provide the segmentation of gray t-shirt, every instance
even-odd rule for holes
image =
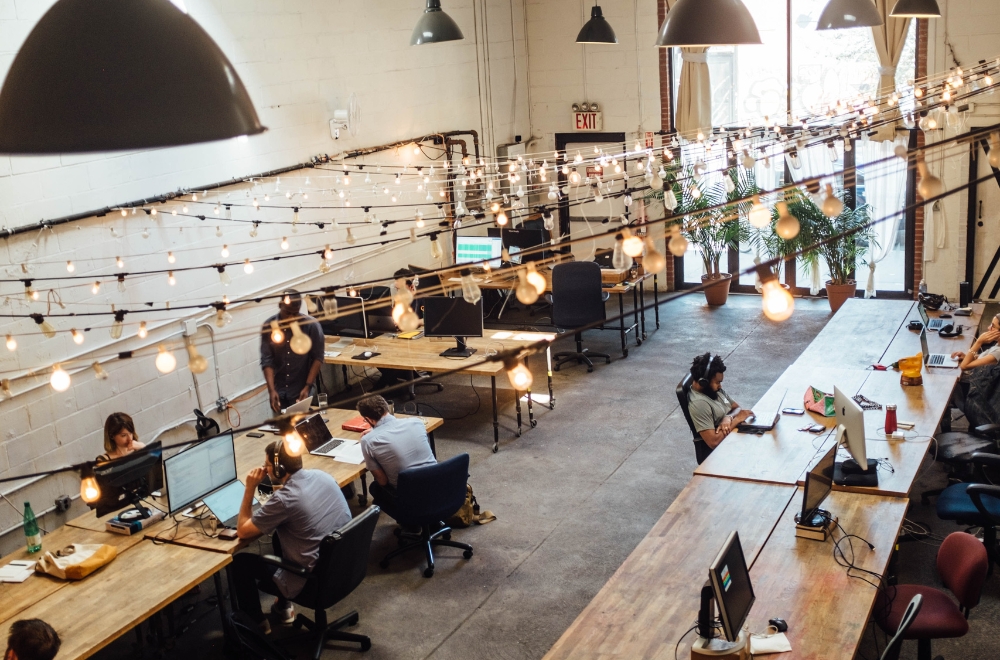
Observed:
[[[283,487],[275,489],[274,494],[252,515],[252,522],[264,535],[277,531],[283,558],[298,565],[312,569],[318,559],[321,540],[353,519],[348,505],[335,479],[327,473],[317,470],[300,470],[291,476]],[[284,596],[290,598],[298,594],[306,584],[306,578],[278,569],[274,576],[274,581]]]
[[[696,431],[700,433],[707,430],[714,430],[718,427],[722,420],[732,409],[732,402],[724,390],[719,390],[716,400],[692,388],[689,393],[689,402],[688,409]]]
[[[361,449],[369,470],[377,468],[385,473],[390,485],[397,486],[399,472],[409,468],[433,465],[437,462],[431,450],[423,421],[417,418],[406,418],[400,419],[387,413],[361,440]]]
[[[996,362],[1000,363],[1000,343],[989,348],[984,350],[980,353],[978,357],[980,358],[989,356],[994,358]]]

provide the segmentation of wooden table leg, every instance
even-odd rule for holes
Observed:
[[[491,376],[492,403],[493,417],[494,443],[493,451],[494,453],[498,452],[499,446],[499,434],[498,411],[497,397],[496,380],[496,376]]]

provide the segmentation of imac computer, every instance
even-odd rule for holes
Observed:
[[[737,652],[745,646],[748,637],[741,630],[755,600],[748,568],[737,531],[733,530],[728,537],[722,548],[709,568],[709,580],[702,589],[698,623],[699,638],[692,648],[714,655],[722,651]],[[717,606],[720,624],[727,643],[716,639],[713,612]]]
[[[467,348],[466,337],[483,337],[483,314],[482,299],[473,305],[461,298],[439,297],[427,297],[422,300],[424,308],[424,332],[426,337],[455,337],[457,346],[441,353],[441,357],[451,357],[466,358],[475,353],[476,349]]]
[[[463,236],[456,236],[455,265],[477,264],[481,266],[483,261],[489,260],[489,267],[495,269],[501,267],[502,241],[499,237],[485,236]]]
[[[95,509],[98,518],[132,505],[143,519],[150,517],[152,511],[141,505],[141,500],[163,487],[163,472],[162,443],[155,442],[140,450],[121,458],[98,464],[94,467],[95,478],[101,494],[97,501],[89,504],[90,508]]]
[[[831,514],[819,507],[832,490],[836,453],[838,448],[835,444],[806,475],[801,513],[795,515],[795,522],[800,525],[819,528],[825,526],[827,521],[832,519]]]
[[[367,323],[365,315],[362,311],[363,301],[357,297],[335,296],[338,310],[337,318],[321,322],[321,326],[325,335],[360,338],[369,338],[367,331]],[[342,313],[346,310],[356,310],[349,313]]]
[[[838,485],[878,487],[877,462],[873,459],[867,459],[865,435],[864,410],[849,396],[835,388],[834,402],[836,415],[836,446],[845,445],[853,458],[835,464],[834,482]]]
[[[526,228],[508,229],[489,227],[488,231],[489,235],[495,237],[501,237],[502,247],[507,248],[513,260],[520,251],[551,245],[549,232],[543,229],[530,229]],[[517,257],[518,262],[523,262],[541,261],[552,256],[548,250],[534,252]]]
[[[171,515],[188,507],[219,489],[237,480],[236,464],[233,432],[227,432],[194,445],[165,460],[164,465],[168,508]]]

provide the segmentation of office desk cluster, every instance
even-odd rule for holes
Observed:
[[[545,658],[672,658],[678,641],[684,638],[678,657],[688,657],[692,635],[685,636],[695,622],[708,566],[733,528],[739,531],[757,599],[746,622],[751,632],[764,632],[771,617],[785,618],[793,652],[780,658],[854,658],[877,594],[875,587],[852,577],[833,558],[833,541],[819,542],[795,537],[794,515],[801,509],[803,475],[834,444],[833,420],[809,413],[802,417],[783,415],[773,430],[760,436],[733,433],[709,456],[655,526],[549,651]],[[836,487],[824,504],[848,532],[869,539],[875,549],[854,543],[857,567],[884,575],[909,503],[907,497],[960,373],[958,369],[923,370],[923,386],[901,387],[899,372],[870,370],[872,363],[888,364],[921,351],[918,336],[905,326],[919,315],[913,302],[850,300],[753,408],[775,406],[784,395],[784,406],[801,407],[800,399],[810,385],[832,394],[833,386],[882,404],[897,404],[899,419],[916,423],[905,441],[886,441],[881,433],[885,410],[865,412],[868,457],[886,458],[894,471],[880,468],[878,489]],[[982,309],[977,307],[972,317],[959,320],[968,328],[963,339],[928,338],[932,353],[969,349]],[[798,430],[812,423],[823,423],[829,430],[820,436]]]
[[[220,571],[231,563],[233,554],[247,545],[242,541],[220,539],[211,534],[210,523],[180,516],[167,517],[141,533],[125,536],[105,531],[104,521],[90,512],[43,536],[43,551],[55,551],[71,544],[108,544],[116,547],[118,555],[111,563],[79,582],[66,582],[37,573],[22,583],[0,583],[0,639],[6,640],[10,625],[18,619],[37,618],[45,620],[57,630],[63,641],[58,659],[72,659],[89,657],[170,604],[208,578],[214,576],[218,594],[222,595]],[[263,463],[265,445],[277,437],[266,433],[263,438],[237,437],[235,441],[237,474],[243,475]],[[365,466],[339,462],[330,458],[304,455],[304,466],[309,469],[320,469],[332,475],[342,487],[366,476]],[[356,415],[355,411],[330,409],[326,412],[330,429],[338,437],[357,440],[361,435],[341,430],[341,424]],[[29,555],[23,550],[0,559],[0,566],[19,559],[38,560],[41,554]],[[423,417],[426,428],[430,434],[444,423],[442,419]],[[224,612],[225,604],[220,596],[219,607]]]

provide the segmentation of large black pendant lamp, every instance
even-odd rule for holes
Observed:
[[[592,11],[590,20],[584,24],[577,37],[576,43],[585,44],[617,44],[618,41],[615,33],[608,21],[604,18],[602,10],[600,6],[595,4]]]
[[[883,20],[873,1],[874,0],[830,0],[822,12],[818,20],[817,30],[834,30],[861,27],[875,27],[883,24]]]
[[[660,47],[702,47],[722,45],[750,45],[763,44],[758,29],[749,11],[741,0],[677,0],[669,10],[663,23],[660,27],[656,45]]]
[[[899,0],[895,5],[890,13],[892,17],[906,18],[910,17],[917,18],[939,18],[943,15],[936,0]]]
[[[44,154],[146,149],[198,143],[261,133],[265,130],[235,69],[218,46],[196,22],[168,0],[59,0],[38,22],[16,56],[0,92],[0,154]]]
[[[411,45],[418,45],[460,40],[464,39],[464,35],[455,21],[446,13],[442,10],[440,0],[427,0],[426,8],[414,29],[411,38]]]

